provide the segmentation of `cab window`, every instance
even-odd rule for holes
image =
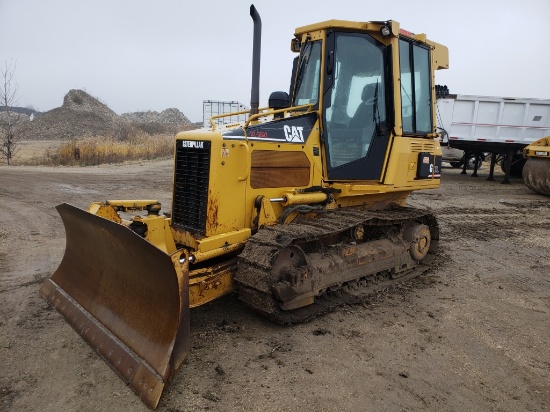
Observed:
[[[401,109],[403,129],[403,134],[411,134],[424,135],[432,132],[431,128],[432,122],[431,99],[430,69],[429,50],[408,40],[400,39],[399,44],[401,91]]]
[[[294,101],[294,105],[317,104],[319,100],[320,70],[321,64],[321,41],[315,41],[317,42],[309,43],[304,45],[304,51],[300,61],[297,75],[296,84],[297,88]]]

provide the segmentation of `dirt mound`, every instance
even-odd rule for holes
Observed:
[[[75,89],[69,91],[65,96],[62,106],[43,113],[32,121],[27,121],[22,124],[19,131],[20,138],[24,140],[70,140],[76,138],[95,136],[118,136],[124,130],[134,127],[150,134],[174,133],[178,131],[194,128],[194,126],[185,115],[175,108],[167,109],[159,113],[152,111],[127,113],[120,116],[99,100],[82,90]]]
[[[163,133],[170,132],[174,133],[178,131],[189,129],[193,125],[190,121],[181,111],[176,108],[169,108],[159,113],[156,111],[146,111],[121,114],[121,118],[132,123],[148,133],[152,133],[156,132]]]
[[[20,130],[20,135],[22,139],[31,140],[68,140],[79,137],[88,136],[97,136],[109,134],[118,129],[123,122],[116,113],[98,100],[82,90],[71,90],[64,98],[64,102],[62,106],[51,110],[42,114],[31,122],[26,123]]]
[[[84,91],[82,90],[72,89],[64,98],[63,108],[74,111],[85,112],[91,112],[106,120],[117,121],[119,116],[104,104]]]
[[[187,117],[180,111],[176,108],[170,108],[160,112],[150,111],[127,113],[121,115],[122,118],[135,123],[159,123],[168,126],[180,126],[187,125],[191,123]]]

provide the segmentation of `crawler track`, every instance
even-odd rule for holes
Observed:
[[[374,211],[348,210],[327,211],[309,219],[303,217],[290,224],[266,227],[250,238],[244,250],[239,256],[238,270],[235,279],[241,300],[270,319],[283,324],[304,322],[335,309],[344,304],[361,302],[376,292],[396,284],[397,280],[409,279],[427,270],[436,253],[439,234],[435,217],[425,211],[411,208],[400,208],[392,210]],[[424,225],[429,228],[431,239],[429,251],[421,263],[412,259],[409,250],[410,243],[403,238],[403,228],[410,224]],[[284,302],[287,290],[304,292],[288,304]],[[293,305],[299,306],[288,310]]]

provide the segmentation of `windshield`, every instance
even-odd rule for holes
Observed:
[[[309,104],[317,105],[319,99],[319,95],[321,52],[321,41],[317,41],[312,43],[307,42],[304,46],[302,58],[300,59],[298,72],[296,82],[296,91],[293,104],[294,106]]]

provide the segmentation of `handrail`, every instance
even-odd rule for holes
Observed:
[[[248,144],[244,142],[240,142],[239,145],[240,147],[244,147],[246,152],[245,167],[245,173],[243,177],[238,176],[238,181],[244,181],[248,179],[249,175],[249,171],[250,169],[249,164],[250,150]]]
[[[269,109],[269,111],[264,113],[260,113],[250,116],[248,120],[245,123],[245,127],[248,127],[252,121],[266,116],[273,115],[280,113],[284,113],[289,111],[293,111],[303,109],[307,107],[308,109],[306,113],[310,112],[313,106],[313,104],[307,104],[303,105],[297,106],[281,109],[275,110]]]
[[[249,117],[245,122],[245,127],[248,127],[251,121],[267,116],[292,111],[300,110],[308,107],[307,113],[311,112],[312,107],[313,109],[313,104],[306,104],[304,105],[296,106],[275,110],[271,109],[268,107],[260,108],[258,113]],[[213,120],[218,119],[225,117],[236,116],[251,113],[247,110],[245,111],[240,111],[221,114],[210,117],[210,123],[212,127],[212,130],[216,130],[217,125]]]
[[[216,125],[213,120],[216,119],[222,118],[223,117],[227,117],[240,115],[244,114],[248,114],[250,113],[251,112],[248,110],[243,111],[233,112],[221,114],[213,116],[210,119],[210,123],[212,127],[213,131],[214,130],[216,129]]]

